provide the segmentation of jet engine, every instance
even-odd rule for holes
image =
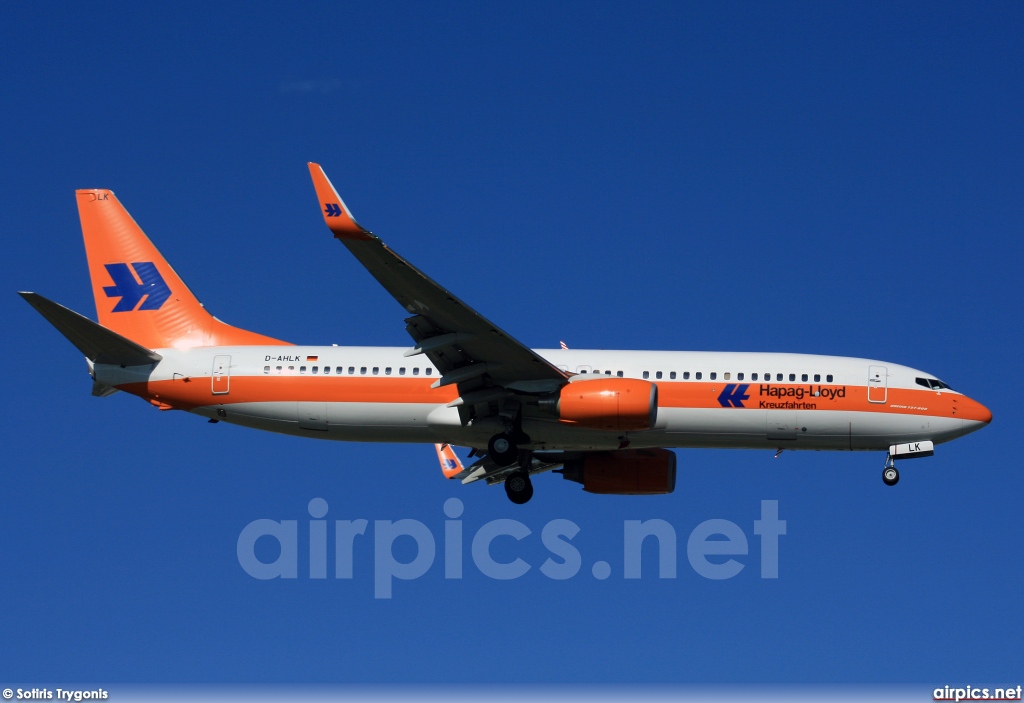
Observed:
[[[567,460],[560,472],[565,479],[581,483],[585,491],[597,494],[642,495],[667,494],[674,491],[676,479],[676,455],[670,450],[659,448],[651,449],[623,450],[609,452],[588,452],[574,459]]]
[[[649,381],[625,378],[596,378],[569,383],[562,387],[557,396],[541,399],[540,407],[556,414],[561,422],[596,429],[622,432],[648,430],[655,426],[657,411],[657,386]]]

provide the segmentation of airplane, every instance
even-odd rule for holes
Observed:
[[[99,323],[34,293],[19,294],[85,355],[96,397],[126,391],[163,410],[183,410],[220,422],[318,439],[370,442],[434,443],[444,476],[467,483],[503,484],[512,503],[524,504],[533,496],[533,475],[554,470],[591,493],[645,495],[672,493],[676,480],[676,447],[791,450],[886,451],[882,482],[891,486],[900,480],[895,461],[932,456],[935,446],[988,426],[992,412],[928,372],[884,361],[812,354],[672,351],[529,349],[426,275],[358,223],[319,165],[308,163],[320,209],[329,230],[404,309],[412,347],[299,346],[224,323],[207,311],[111,192],[100,188],[75,191]],[[475,462],[465,468],[451,447],[469,447]]]

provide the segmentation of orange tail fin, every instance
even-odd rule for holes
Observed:
[[[77,199],[99,324],[149,349],[244,345],[275,345],[287,343],[225,324],[212,316],[195,297],[110,190],[76,190]]]

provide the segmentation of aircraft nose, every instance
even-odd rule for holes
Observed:
[[[961,416],[964,420],[968,420],[986,425],[991,422],[993,417],[991,411],[979,402],[969,398],[965,398],[966,402],[961,407]]]

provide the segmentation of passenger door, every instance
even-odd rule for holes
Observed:
[[[887,400],[887,369],[883,366],[873,366],[869,366],[868,389],[868,401],[872,403],[877,403],[884,404]]]
[[[230,371],[231,355],[216,355],[214,359],[212,373],[212,393],[216,395],[221,394],[228,394],[230,389]]]

